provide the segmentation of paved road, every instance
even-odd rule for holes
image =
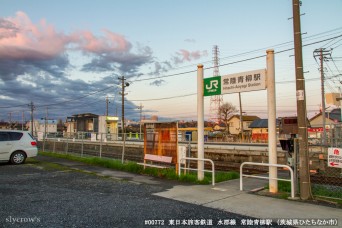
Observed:
[[[67,166],[62,166],[50,163],[46,161],[30,160],[26,164],[17,166],[0,163],[0,227],[141,227],[154,225],[154,227],[168,227],[173,223],[179,226],[191,223],[195,226],[211,225],[215,227],[221,223],[230,223],[236,221],[237,225],[243,220],[252,219],[252,218],[202,206],[173,200],[153,195],[155,193],[166,191],[174,186],[174,182],[158,179],[138,182],[127,179],[118,179],[98,176],[93,173],[73,169]]]

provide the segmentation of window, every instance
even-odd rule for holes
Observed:
[[[11,141],[20,140],[23,135],[23,133],[17,132],[9,132],[9,133],[11,140]]]
[[[7,132],[0,132],[0,141],[9,141],[9,136]]]

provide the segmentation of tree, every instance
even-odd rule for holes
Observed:
[[[233,113],[237,112],[237,110],[235,106],[228,102],[224,102],[219,108],[219,113],[218,113],[222,121],[225,123],[226,127],[227,134],[230,134],[229,128],[229,124],[228,121],[230,117],[231,117]]]

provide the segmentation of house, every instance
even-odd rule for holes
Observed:
[[[57,133],[57,121],[55,120],[46,120],[46,122],[43,118],[42,120],[34,120],[33,123],[33,131],[32,131],[34,136],[37,136],[38,134],[38,132],[55,133]],[[29,130],[27,131],[31,131],[31,121],[30,121],[26,123],[26,128]]]
[[[256,119],[258,120],[254,120],[250,125],[249,128],[251,128],[251,138],[252,142],[267,142],[268,140],[268,119]]]
[[[178,128],[178,135],[180,139],[178,140],[181,141],[197,141],[198,139],[198,128],[196,127],[189,127],[185,128]],[[209,140],[208,139],[209,132],[212,132],[213,130],[213,128],[211,127],[204,127],[204,133],[205,141]]]
[[[323,116],[322,111],[314,116],[309,120],[310,122],[310,128],[308,128],[308,136],[310,137],[317,138],[321,138],[321,134],[323,133]],[[334,109],[329,112],[325,112],[325,129],[328,130],[334,127],[335,124],[341,123],[341,109],[339,108],[335,108],[337,109]]]
[[[117,138],[118,134],[118,124],[119,118],[114,116],[102,116],[90,113],[85,113],[83,114],[77,114],[70,116],[72,117],[67,117],[66,127],[67,127],[66,133],[64,134],[73,136],[75,133],[82,132],[91,133],[108,134],[113,135],[114,138]]]
[[[341,122],[341,109],[339,108],[335,108],[337,109],[334,109],[329,112],[325,112],[325,123],[326,125],[330,125],[335,124]],[[323,127],[323,117],[322,112],[320,112],[309,120],[311,126]]]
[[[232,115],[228,120],[229,126],[229,130],[230,134],[237,135],[238,135],[241,133],[240,126],[240,115]],[[246,136],[250,135],[251,130],[249,126],[250,126],[253,121],[256,120],[260,119],[259,117],[250,115],[242,115],[242,120],[243,128],[242,126],[244,136]]]

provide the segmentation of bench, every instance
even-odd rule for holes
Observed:
[[[152,162],[156,162],[160,163],[171,164],[172,160],[172,157],[162,156],[149,154],[145,154],[144,157],[144,163],[136,163],[144,166],[144,170],[146,166],[158,168],[168,168],[167,166],[155,165],[156,164],[147,163],[145,163],[149,161]]]

